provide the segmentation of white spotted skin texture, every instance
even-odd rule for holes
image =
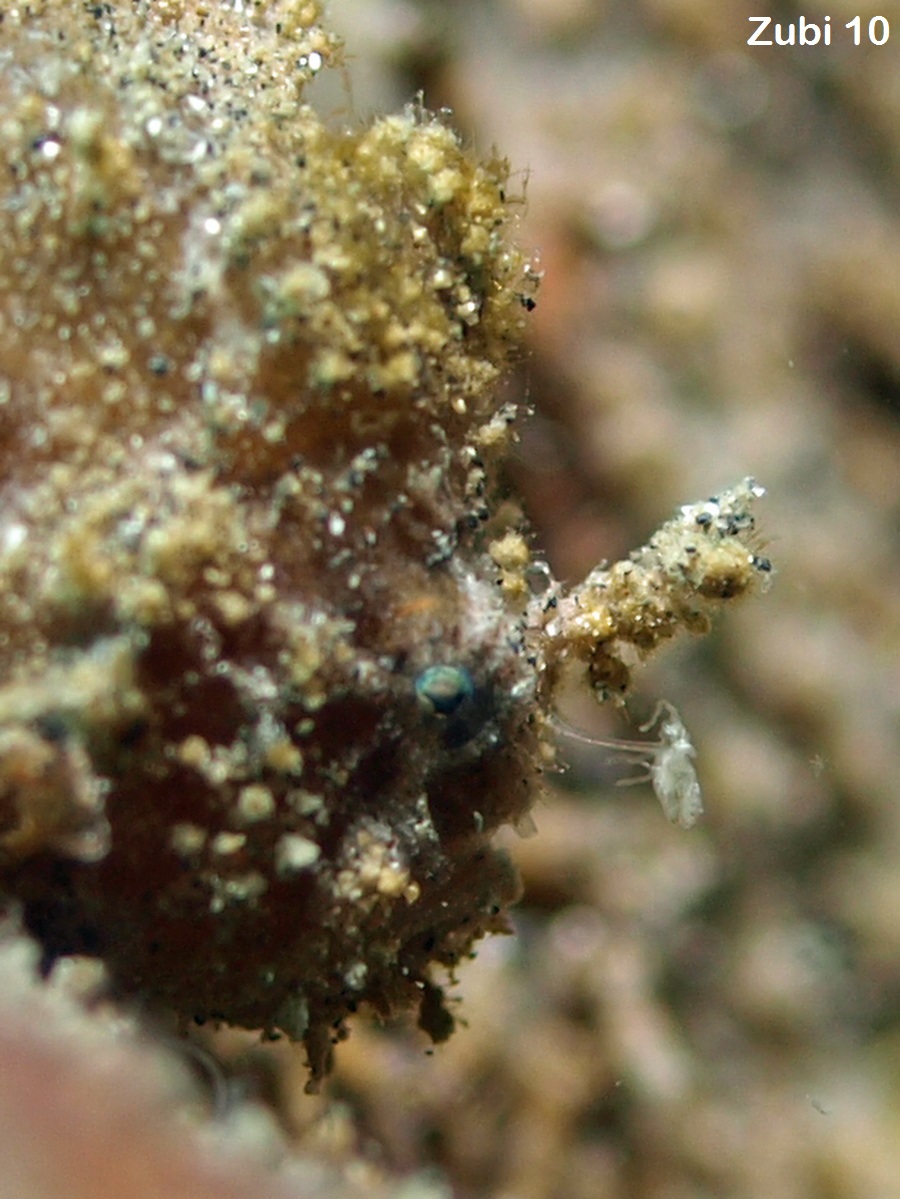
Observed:
[[[384,1014],[419,1005],[433,1035],[450,1026],[428,974],[431,962],[454,963],[485,930],[502,927],[519,883],[489,835],[530,807],[540,751],[533,726],[538,676],[526,653],[523,608],[504,597],[491,559],[493,470],[514,414],[498,408],[492,390],[519,340],[534,275],[511,241],[503,163],[477,163],[446,125],[415,108],[352,131],[328,132],[301,98],[313,66],[339,58],[313,3],[283,3],[210,10],[151,4],[94,9],[47,2],[5,17],[2,36],[17,65],[0,79],[4,176],[0,198],[0,628],[0,882],[44,947],[45,961],[71,951],[101,954],[116,990],[174,1009],[184,1020],[220,1020],[304,1039],[314,1077],[323,1073],[345,1017],[364,1001]],[[465,671],[472,693],[456,715],[423,711],[414,681],[439,664]],[[237,67],[257,63],[252,82]]]

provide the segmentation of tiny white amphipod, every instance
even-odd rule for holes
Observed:
[[[650,781],[666,816],[671,822],[685,829],[691,828],[703,812],[702,796],[694,762],[696,751],[677,711],[670,702],[663,700],[658,703],[652,718],[640,727],[642,731],[647,731],[659,722],[659,739],[645,742],[602,738],[580,732],[557,716],[554,721],[558,729],[569,738],[586,744],[599,746],[642,758],[647,774],[619,781],[621,785]]]
[[[693,760],[697,753],[677,710],[667,701],[659,701],[651,722],[640,727],[645,731],[656,723],[662,712],[664,717],[659,727],[659,740],[654,749],[653,760],[649,763],[650,777],[655,792],[668,819],[682,828],[691,828],[703,812],[702,797],[699,782]]]

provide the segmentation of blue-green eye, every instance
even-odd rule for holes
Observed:
[[[416,696],[422,708],[430,714],[436,714],[442,716],[451,716],[473,697],[475,690],[471,675],[464,667],[442,664],[430,666],[420,673],[415,682]]]

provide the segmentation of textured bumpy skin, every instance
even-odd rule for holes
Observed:
[[[43,0],[0,13],[0,677],[0,888],[42,946],[46,965],[64,953],[98,954],[114,988],[190,1019],[224,1021],[304,1040],[314,1079],[323,1073],[346,1016],[364,1001],[383,1014],[413,1007],[436,1040],[453,1027],[429,967],[455,964],[485,931],[501,929],[519,884],[491,834],[526,817],[547,760],[554,688],[573,662],[600,698],[621,700],[636,663],[680,630],[704,631],[719,604],[744,593],[770,565],[754,551],[752,481],[681,513],[626,562],[597,570],[568,592],[532,561],[514,506],[497,502],[494,473],[516,413],[497,404],[496,383],[518,342],[537,278],[515,244],[503,162],[478,163],[447,126],[416,107],[353,131],[328,129],[301,97],[311,77],[339,56],[313,2],[77,4]]]
[[[301,98],[304,84],[337,53],[313,3],[72,5],[66,0],[5,11],[0,49],[0,247],[0,871],[47,953],[100,952],[117,986],[172,1007],[186,1018],[221,1019],[305,1038],[314,1073],[323,1070],[335,1028],[363,1000],[384,1012],[416,1004],[435,1036],[449,1030],[427,963],[456,961],[485,930],[500,926],[517,884],[505,857],[487,844],[491,831],[529,808],[536,769],[535,672],[523,652],[523,608],[502,587],[486,545],[498,535],[484,498],[513,413],[497,411],[491,388],[519,336],[534,278],[510,240],[503,163],[477,164],[445,125],[414,108],[354,132],[329,132]],[[459,698],[425,703],[417,679],[443,665],[462,678]]]

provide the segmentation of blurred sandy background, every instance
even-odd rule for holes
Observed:
[[[748,49],[751,13],[821,21],[824,11],[696,0],[497,0],[464,3],[332,0],[332,21],[347,40],[355,115],[396,108],[421,88],[485,154],[495,146],[512,161],[525,197],[521,237],[538,251],[545,276],[527,355],[510,392],[533,406],[509,480],[524,495],[539,547],[563,577],[576,578],[600,558],[624,555],[676,507],[752,473],[770,490],[759,511],[777,573],[770,592],[727,614],[711,639],[678,646],[644,671],[631,711],[638,722],[662,695],[677,704],[697,743],[708,816],[689,835],[667,826],[648,788],[613,788],[623,768],[602,751],[577,752],[535,814],[539,835],[511,845],[527,880],[515,938],[493,940],[459,972],[460,1032],[430,1056],[415,1031],[355,1028],[326,1095],[314,1100],[288,1089],[287,1109],[297,1126],[358,1143],[370,1159],[405,1172],[436,1166],[463,1199],[889,1199],[900,1194],[900,255],[900,5],[831,3],[832,46]],[[567,710],[583,727],[633,737],[627,721],[575,696]],[[869,17],[880,13],[894,28],[884,47],[867,46]],[[339,87],[315,100],[345,117],[349,101]],[[856,48],[844,23],[859,12],[864,45]]]

